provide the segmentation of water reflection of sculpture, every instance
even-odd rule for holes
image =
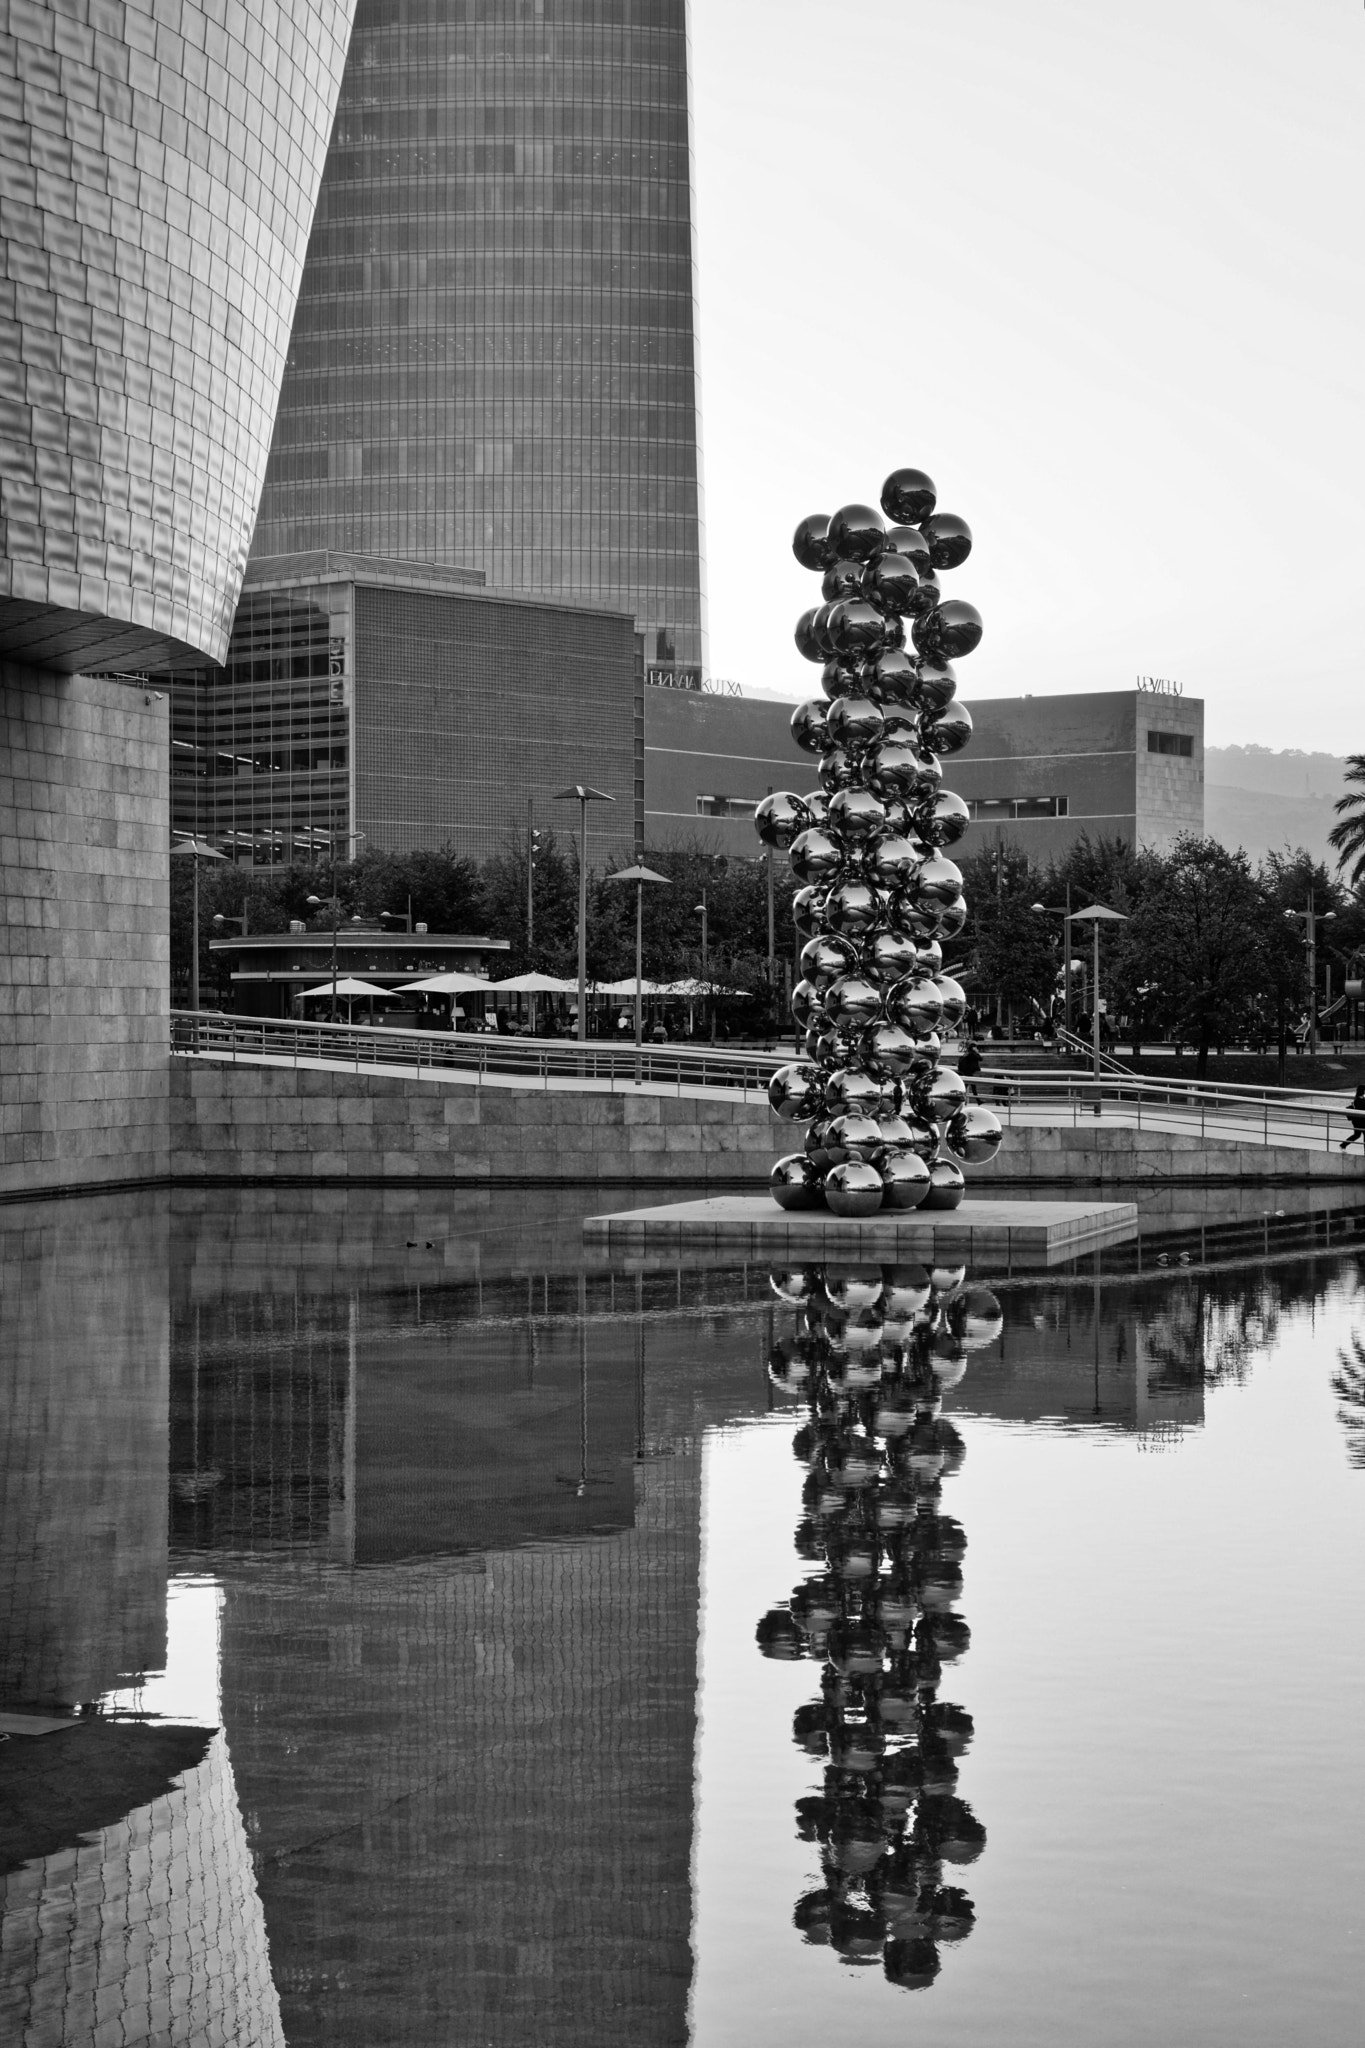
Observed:
[[[982,635],[981,616],[969,602],[942,599],[938,576],[968,558],[972,535],[964,519],[936,511],[936,487],[922,471],[901,468],[886,479],[879,511],[859,504],[802,521],[792,545],[800,563],[822,574],[823,604],[802,616],[795,633],[800,653],[822,665],[823,696],[798,706],[791,723],[796,744],[820,757],[816,792],[774,792],[758,808],[755,827],[766,844],[786,851],[797,883],[792,912],[804,945],[791,1008],[808,1056],[774,1075],[769,1098],[780,1115],[809,1125],[804,1151],[779,1159],[770,1177],[774,1197],[783,1208],[827,1207],[836,1214],[862,1216],[883,1209],[955,1209],[965,1191],[961,1163],[990,1159],[1002,1140],[993,1112],[968,1100],[957,1069],[940,1063],[940,1027],[959,1023],[967,1000],[957,980],[943,972],[942,941],[958,936],[967,918],[961,872],[945,852],[967,829],[969,812],[960,796],[942,788],[942,759],[963,749],[972,734],[971,716],[957,700],[953,661],[973,652]]]
[[[808,1403],[809,1418],[796,1433],[794,1450],[808,1470],[796,1549],[817,1568],[757,1628],[759,1647],[769,1658],[814,1658],[822,1664],[820,1697],[797,1711],[793,1737],[810,1755],[827,1759],[822,1790],[797,1802],[799,1836],[820,1846],[823,1883],[798,1901],[794,1922],[808,1942],[830,1944],[848,1963],[881,1963],[889,1980],[908,1989],[930,1985],[940,1969],[939,1944],[965,1938],[975,1921],[972,1901],[944,1875],[980,1855],[986,1831],[957,1791],[958,1761],[973,1735],[971,1715],[938,1696],[943,1672],[969,1645],[969,1626],[957,1611],[966,1539],[958,1522],[941,1512],[942,1481],[963,1462],[963,1438],[941,1411],[942,1391],[962,1379],[969,1351],[998,1338],[1003,1318],[993,1293],[965,1286],[962,1267],[909,1267],[775,1273],[773,1291],[799,1318],[795,1331],[775,1345],[769,1366],[775,1384]]]

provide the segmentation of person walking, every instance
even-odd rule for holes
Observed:
[[[1357,1085],[1353,1099],[1348,1110],[1352,1128],[1347,1138],[1340,1142],[1339,1149],[1346,1149],[1358,1139],[1365,1145],[1365,1081]]]
[[[981,1072],[983,1064],[979,1049],[974,1039],[969,1038],[963,1048],[958,1061],[958,1072],[966,1084],[968,1096],[973,1099],[978,1099],[975,1078]]]

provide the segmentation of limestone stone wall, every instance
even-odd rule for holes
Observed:
[[[467,1183],[688,1185],[690,1191],[764,1184],[774,1159],[801,1146],[801,1131],[771,1115],[765,1103],[633,1093],[550,1092],[351,1072],[176,1059],[172,1079],[172,1171],[176,1179],[463,1181]],[[1270,1179],[1359,1182],[1365,1175],[1365,1159],[1357,1154],[1327,1153],[1101,1125],[1013,1127],[995,1161],[969,1170],[969,1189],[1024,1182],[1131,1183],[1135,1181]]]
[[[775,1157],[795,1143],[764,1103],[680,1098],[648,1094],[543,1092],[354,1073],[177,1060],[173,1076],[174,1140],[171,1169],[177,1177],[285,1178],[428,1177],[536,1182],[675,1181],[731,1185],[765,1178]]]
[[[153,689],[0,664],[0,1196],[163,1177],[168,1168],[168,877],[169,761],[167,700]]]

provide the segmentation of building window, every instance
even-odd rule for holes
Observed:
[[[1188,734],[1149,730],[1147,734],[1147,751],[1191,759],[1193,751],[1193,736]]]
[[[714,817],[727,817],[751,819],[755,816],[758,806],[758,800],[741,799],[718,795],[697,796],[696,807],[699,815]]]
[[[967,799],[968,809],[973,820],[981,822],[995,822],[1064,817],[1068,816],[1069,800],[1065,795],[1031,798]]]

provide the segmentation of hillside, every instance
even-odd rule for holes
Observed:
[[[1243,847],[1254,861],[1271,851],[1302,847],[1333,865],[1336,859],[1326,841],[1335,817],[1333,804],[1343,790],[1344,758],[1327,754],[1249,746],[1208,747],[1205,756],[1205,831],[1229,847]]]

